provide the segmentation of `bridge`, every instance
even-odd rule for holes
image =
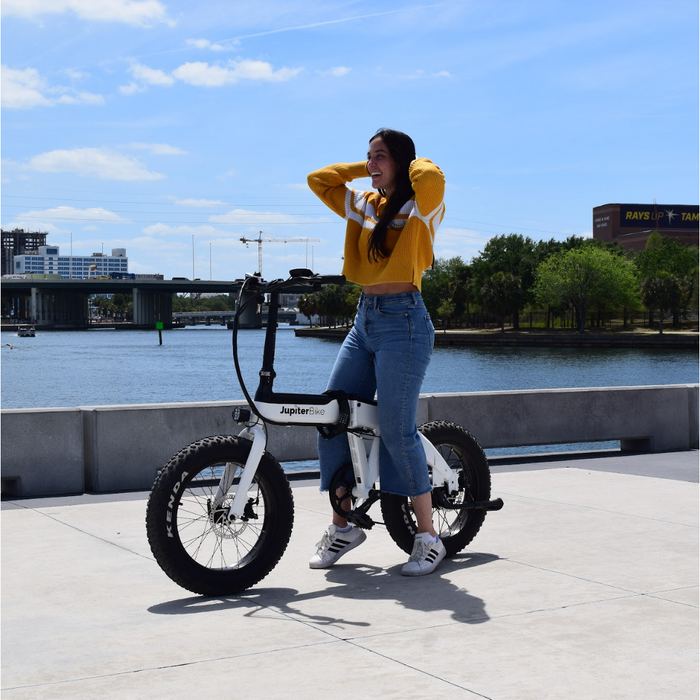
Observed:
[[[173,312],[172,316],[174,325],[204,325],[209,326],[214,325],[218,325],[231,327],[235,315],[235,311],[188,311],[184,312]],[[297,310],[284,310],[280,309],[278,312],[278,321],[293,325],[297,323]],[[263,307],[262,314],[262,323],[264,326],[267,318],[267,310]]]
[[[157,323],[163,323],[163,329],[173,328],[172,296],[177,293],[194,294],[239,294],[243,280],[223,281],[174,279],[170,280],[138,279],[2,279],[2,317],[4,321],[33,323],[38,329],[53,330],[85,329],[89,327],[89,298],[93,295],[116,294],[131,294],[133,302],[133,329],[154,329]],[[261,328],[263,323],[263,312],[260,304],[252,304],[241,317],[241,328]],[[217,318],[223,323],[223,312],[204,312],[211,319]],[[290,293],[302,293],[310,291],[308,287],[286,289]],[[192,312],[186,312],[184,316],[193,317]]]

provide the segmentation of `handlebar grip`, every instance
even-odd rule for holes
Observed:
[[[321,286],[334,284],[342,286],[346,281],[345,275],[321,275],[313,273],[310,269],[303,268],[295,269],[289,271],[290,278],[288,282],[292,283],[296,282],[304,284],[311,284],[315,286]]]
[[[324,276],[319,276],[318,281],[321,285],[333,284],[341,286],[346,283],[346,279],[344,275],[326,275]]]

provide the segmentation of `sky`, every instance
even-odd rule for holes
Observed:
[[[198,0],[2,0],[2,36],[2,228],[44,231],[63,254],[84,255],[126,247],[131,272],[228,281],[258,270],[258,243],[240,241],[262,237],[263,277],[275,280],[294,267],[312,267],[318,273],[337,274],[342,266],[344,223],[307,190],[306,174],[329,164],[364,160],[369,138],[382,126],[398,129],[412,136],[419,155],[437,163],[446,175],[446,214],[435,241],[435,257],[473,259],[494,235],[516,233],[540,240],[592,235],[592,207],[608,203],[698,204],[698,8],[695,0],[560,0],[458,0],[373,3],[365,0]],[[352,186],[370,190],[368,178]]]

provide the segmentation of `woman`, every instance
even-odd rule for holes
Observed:
[[[430,574],[446,554],[432,524],[431,486],[424,452],[416,427],[416,414],[421,384],[431,357],[435,331],[420,294],[422,273],[432,264],[434,234],[444,214],[444,177],[440,169],[426,159],[417,159],[412,139],[404,133],[382,128],[370,139],[367,160],[351,164],[339,163],[311,173],[308,178],[309,187],[326,205],[347,221],[343,274],[350,280],[363,286],[355,322],[340,351],[328,384],[328,390],[338,390],[370,400],[377,394],[380,435],[380,478],[382,491],[410,497],[418,526],[413,551],[401,573],[411,576]],[[327,568],[366,539],[366,534],[333,511],[333,520],[310,561],[310,568]],[[347,437],[343,434],[328,440],[318,438],[322,490],[328,490],[333,476],[339,467],[351,461]],[[369,174],[375,192],[354,191],[345,184]]]

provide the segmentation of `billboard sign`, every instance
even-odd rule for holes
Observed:
[[[620,204],[620,228],[641,228],[658,230],[671,229],[698,229],[700,222],[700,207],[691,205],[673,205],[653,204],[649,205],[629,204]]]

